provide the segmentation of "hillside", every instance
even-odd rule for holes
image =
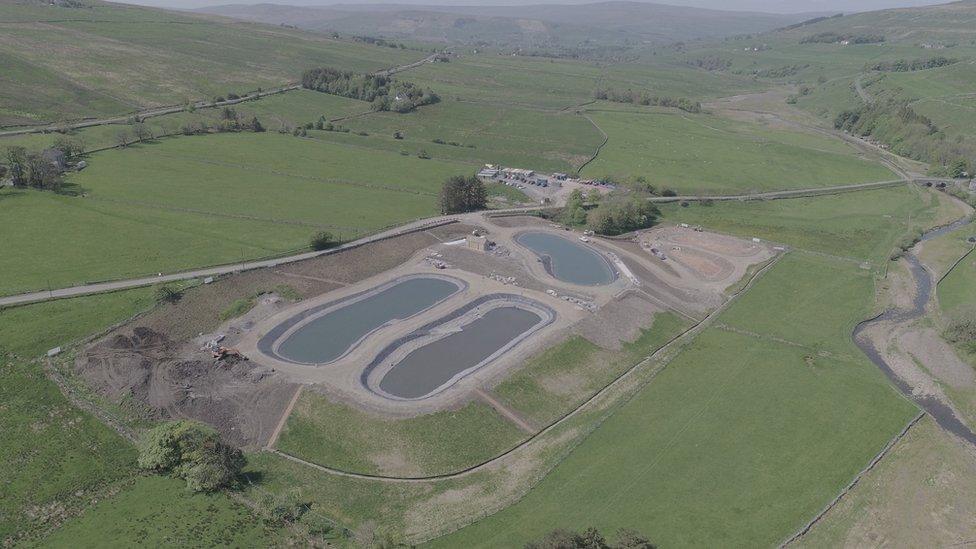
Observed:
[[[219,18],[86,0],[83,7],[64,7],[37,2],[15,2],[0,0],[0,63],[5,73],[0,82],[0,126],[46,123],[92,116],[122,114],[149,107],[174,104],[281,85],[298,80],[302,70],[315,65],[329,65],[355,70],[377,70],[424,57],[422,52],[394,50],[370,45],[338,41],[322,35]]]
[[[578,5],[475,6],[356,5],[344,4],[324,7],[304,7],[266,4],[252,5],[231,5],[202,8],[205,12],[265,23],[292,25],[311,30],[445,43],[458,43],[505,47],[537,48],[548,47],[566,48],[660,44],[699,39],[715,39],[737,34],[761,32],[799,21],[803,16],[721,11],[636,2],[615,1]]]
[[[970,173],[976,160],[976,143],[970,130],[976,122],[976,108],[972,94],[976,84],[976,2],[969,0],[936,6],[885,10],[874,12],[828,17],[754,36],[731,39],[716,45],[691,49],[673,55],[673,60],[704,68],[717,75],[734,75],[794,86],[796,92],[788,101],[837,127],[878,142],[901,155],[936,164],[934,172],[948,175],[961,160],[968,165]]]

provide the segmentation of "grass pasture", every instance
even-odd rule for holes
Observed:
[[[636,340],[625,344],[621,351],[614,352],[606,351],[579,336],[574,337],[537,355],[492,390],[501,400],[538,426],[547,425],[573,409],[588,397],[608,384],[616,377],[648,356],[687,327],[687,322],[672,313],[660,313],[655,315],[652,326],[644,330]]]
[[[943,430],[930,417],[922,419],[876,468],[871,472],[796,545],[803,548],[876,545],[880,541],[897,540],[907,546],[951,546],[976,535],[976,526],[970,518],[976,509],[973,495],[976,491],[976,463],[965,444]],[[919,508],[931,509],[931,513],[916,513]]]
[[[87,197],[69,197],[31,191],[0,191],[0,226],[11,244],[0,259],[5,278],[0,284],[0,293],[12,293],[122,277],[152,274],[272,255],[305,247],[311,234],[324,228],[347,240],[387,226],[437,213],[437,192],[447,176],[474,172],[473,166],[433,159],[429,160],[270,133],[260,134],[226,134],[176,138],[93,154],[85,171],[73,175],[69,181]],[[57,231],[49,224],[50,219],[58,219]]]
[[[277,445],[278,449],[319,464],[360,473],[417,476],[439,474],[460,470],[490,458],[514,446],[524,438],[525,434],[486,404],[473,402],[457,410],[439,412],[408,419],[386,419],[339,404],[335,404],[311,391],[305,391],[292,413]],[[474,433],[478,439],[477,445],[472,443]]]
[[[590,157],[602,142],[602,136],[587,120],[571,113],[554,113],[532,109],[463,101],[444,100],[437,104],[420,108],[405,114],[378,112],[339,123],[354,132],[367,132],[369,137],[331,132],[313,132],[316,139],[359,144],[363,146],[396,152],[405,151],[413,155],[423,149],[436,159],[453,160],[474,164],[493,163],[550,172],[573,172]],[[403,139],[396,139],[392,136],[399,131]]]
[[[706,114],[690,114],[670,109],[622,109],[618,107],[606,110],[594,107],[587,113],[610,138],[594,161],[586,166],[582,175],[595,178],[611,176],[623,179],[641,175],[659,188],[670,188],[682,193],[731,194],[746,192],[809,188],[895,179],[895,175],[880,165],[858,158],[852,150],[830,138],[775,129],[744,122],[737,122]]]
[[[114,547],[157,546],[195,546],[206,547],[223,546],[259,548],[273,546],[281,540],[282,532],[258,519],[243,505],[233,502],[224,494],[191,494],[186,492],[183,480],[153,476],[136,478],[134,482],[112,497],[100,501],[79,517],[67,522],[52,535],[43,540],[44,546],[69,548],[104,546],[108,539]]]
[[[637,528],[659,544],[673,546],[756,546],[777,544],[825,505],[916,412],[913,406],[893,392],[882,375],[864,357],[816,356],[817,338],[806,338],[802,331],[796,344],[781,343],[761,332],[758,337],[712,327],[704,333],[634,398],[625,404],[517,504],[429,545],[436,547],[484,547],[520,545],[557,527],[576,528],[585,523],[609,532],[622,527]],[[775,301],[787,284],[797,295],[818,296],[846,312],[838,316],[825,306],[808,311],[810,323],[825,323],[830,333],[847,334],[831,345],[853,347],[849,340],[850,316],[869,313],[871,292],[854,291],[854,303],[847,292],[823,295],[811,281],[843,281],[856,266],[846,266],[833,260],[797,255],[782,260],[765,279],[718,319],[748,332],[766,329],[749,321],[747,312]],[[771,321],[787,322],[785,308],[767,309]],[[567,507],[567,501],[586,503]]]
[[[916,190],[905,186],[818,197],[757,202],[716,202],[710,205],[691,204],[687,209],[671,203],[660,206],[664,222],[699,224],[709,229],[749,238],[756,237],[811,251],[847,257],[860,261],[870,261],[879,264],[885,260],[898,238],[909,231],[909,216],[914,227],[923,222],[932,206],[933,196],[928,200],[920,200]]]

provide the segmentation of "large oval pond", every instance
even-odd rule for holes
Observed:
[[[541,258],[546,269],[553,277],[569,283],[581,285],[597,285],[608,284],[614,280],[614,272],[607,261],[597,252],[586,246],[559,236],[543,232],[526,232],[517,236],[516,241],[532,251]]]
[[[459,291],[462,283],[436,277],[416,277],[399,281],[385,288],[365,292],[341,301],[338,308],[334,302],[311,309],[279,325],[262,339],[259,346],[287,360],[301,363],[320,364],[331,362],[341,357],[366,336],[389,322],[408,318],[433,306]],[[331,310],[301,326],[282,341],[276,348],[270,349],[278,338],[305,319],[327,309]]]
[[[479,366],[497,352],[503,350],[524,333],[540,323],[543,319],[537,313],[513,306],[494,308],[457,331],[411,352],[394,366],[380,381],[379,389],[398,398],[415,399],[428,395],[464,372]]]

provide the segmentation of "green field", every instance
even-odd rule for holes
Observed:
[[[756,202],[716,202],[710,205],[693,204],[686,208],[671,204],[660,206],[664,222],[699,224],[710,230],[729,233],[749,238],[756,237],[808,250],[842,256],[861,261],[881,262],[886,259],[897,239],[908,230],[909,215],[914,227],[925,219],[932,205],[931,200],[920,200],[916,191],[907,186],[820,197]]]
[[[594,178],[611,176],[620,179],[642,176],[659,188],[669,188],[684,193],[717,194],[804,188],[859,183],[895,179],[894,174],[879,165],[856,157],[853,150],[831,138],[787,131],[701,114],[695,115],[669,109],[631,109],[625,112],[617,110],[606,111],[595,108],[587,113],[610,138],[597,158],[584,169],[583,175]]]
[[[449,63],[428,64],[406,73],[411,81],[431,87],[445,100],[452,101],[458,99],[514,107],[526,107],[553,110],[565,109],[592,101],[594,91],[601,87],[641,89],[656,95],[682,96],[698,99],[715,97],[759,89],[758,85],[743,78],[720,76],[679,64],[665,64],[640,62],[609,65],[560,59],[502,56],[489,53],[465,56]]]
[[[342,122],[343,126],[357,132],[367,132],[369,137],[329,132],[313,132],[318,139],[359,144],[368,147],[398,152],[404,150],[412,154],[424,149],[434,158],[460,161],[475,164],[491,163],[549,171],[573,172],[593,154],[602,141],[602,136],[587,120],[571,113],[557,113],[483,103],[447,100],[406,114],[380,112]],[[399,131],[402,139],[394,139],[393,134]],[[446,144],[434,143],[435,138]]]
[[[362,473],[408,476],[422,476],[453,472],[489,459],[519,443],[526,435],[487,405],[479,402],[468,404],[459,409],[404,419],[383,418],[333,402],[312,392],[305,392],[292,413],[277,445],[278,449],[321,465]],[[473,434],[477,434],[477,444],[473,443]]]
[[[974,289],[976,285],[976,252],[970,252],[938,285],[937,293],[941,309],[950,316],[961,310],[976,310],[976,293]],[[969,230],[970,234],[976,236],[976,231]]]
[[[243,505],[232,502],[225,494],[187,494],[182,480],[158,477],[139,477],[115,496],[100,501],[78,518],[67,522],[52,535],[43,540],[44,547],[95,547],[178,546],[211,547],[220,546],[243,547],[270,547],[281,541],[281,532],[258,519]]]
[[[569,528],[591,525],[609,533],[620,527],[637,528],[659,544],[670,546],[765,546],[777,544],[822,508],[915,413],[914,407],[898,396],[874,366],[857,353],[848,336],[854,314],[867,315],[871,305],[870,276],[840,262],[796,254],[783,260],[719,321],[744,334],[713,328],[702,334],[637,396],[621,408],[517,504],[431,544],[437,547],[475,547],[516,546],[558,527]],[[799,340],[783,344],[761,330],[794,320],[791,307],[769,308],[784,293],[784,284],[804,301],[817,298],[827,303],[809,312],[805,323],[826,325],[820,331],[847,336],[831,344],[848,352],[817,355],[821,340],[798,332]],[[849,282],[864,291],[820,293],[824,281],[842,286]],[[757,324],[748,312],[762,309],[765,317]]]
[[[98,488],[134,474],[136,451],[96,418],[76,408],[67,401],[55,384],[49,381],[41,370],[41,365],[0,356],[0,394],[4,410],[0,417],[0,429],[3,433],[3,443],[0,447],[0,464],[13,474],[4,481],[4,488],[0,495],[0,541],[19,533],[26,534],[45,529],[49,521],[57,521],[60,514],[69,513],[84,506]]]
[[[0,293],[10,293],[211,265],[278,254],[307,246],[310,235],[325,228],[346,240],[413,219],[437,214],[436,197],[442,182],[450,175],[473,173],[474,166],[434,159],[430,160],[270,133],[260,134],[226,134],[175,138],[92,155],[89,168],[71,177],[69,182],[86,197],[63,196],[33,191],[0,191],[0,229],[11,244],[0,259],[0,268],[5,274]],[[48,221],[58,219],[56,230]]]
[[[652,326],[643,330],[636,341],[625,343],[620,351],[612,352],[606,351],[582,337],[577,336],[532,358],[522,367],[498,385],[493,392],[505,403],[538,426],[548,425],[573,409],[625,371],[641,361],[688,327],[687,322],[671,312],[655,314]]]

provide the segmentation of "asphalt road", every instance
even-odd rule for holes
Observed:
[[[0,297],[0,307],[24,304],[94,294],[171,282],[214,276],[255,269],[273,267],[342,251],[402,234],[455,222],[471,221],[476,222],[484,216],[484,211],[462,215],[440,216],[415,221],[350,242],[329,250],[305,252],[278,258],[243,262],[161,275],[87,284]],[[710,200],[719,201],[741,201],[782,199],[840,193],[905,184],[905,180],[879,182],[807,189],[737,195],[654,197],[649,200],[658,203]],[[538,206],[491,211],[492,214],[514,213],[535,211],[554,206]]]

